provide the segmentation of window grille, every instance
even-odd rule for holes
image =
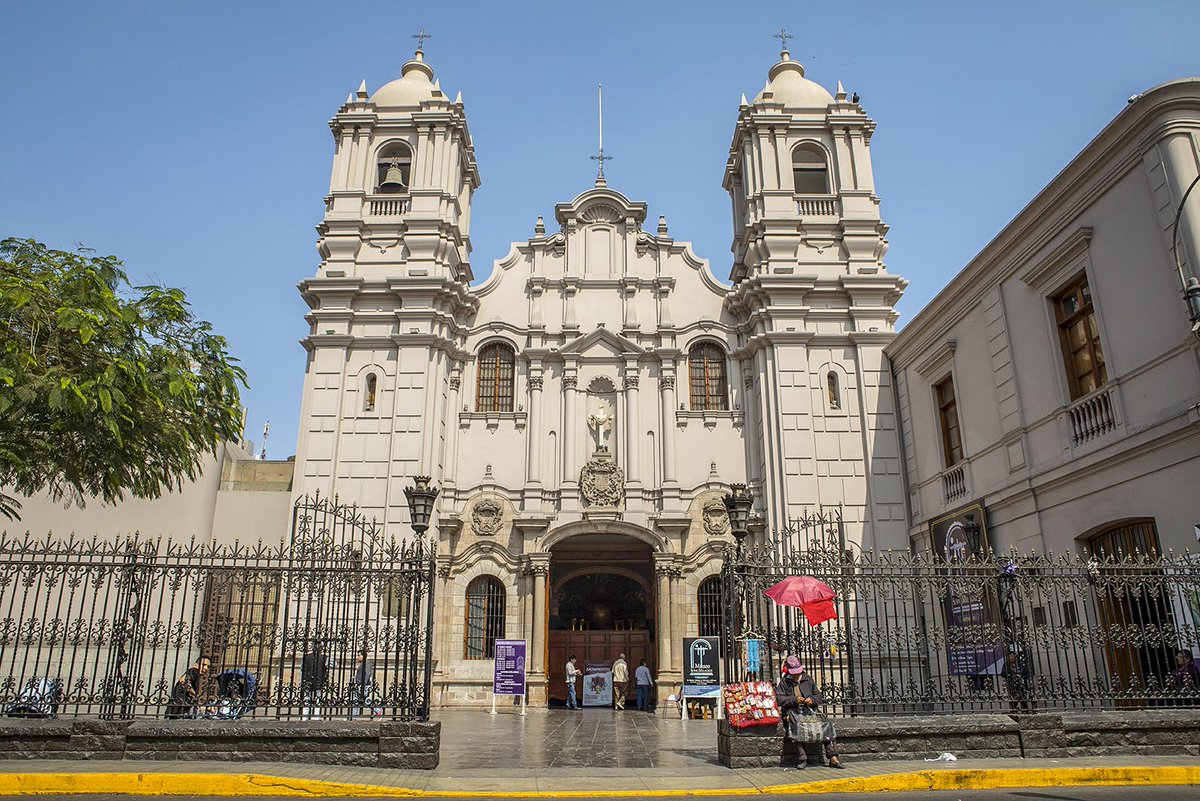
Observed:
[[[728,390],[725,353],[721,348],[712,343],[702,343],[693,347],[689,353],[690,388],[691,410],[696,411],[728,410]]]
[[[515,363],[515,354],[511,347],[498,343],[494,343],[482,349],[478,361],[477,399],[476,406],[478,412],[513,412]]]
[[[465,648],[465,659],[490,659],[494,657],[494,644],[497,639],[503,639],[505,635],[505,589],[497,578],[489,576],[481,576],[471,582],[466,592],[467,610]]]
[[[704,580],[700,585],[697,591],[698,627],[698,637],[717,637],[721,635],[722,619],[720,580],[718,576],[713,576]]]
[[[828,172],[824,153],[817,147],[810,145],[801,145],[793,151],[793,168],[794,188],[796,194],[819,195],[829,194]]]

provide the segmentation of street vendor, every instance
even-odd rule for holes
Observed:
[[[798,756],[797,770],[804,770],[807,766],[807,756],[803,743],[819,741],[823,743],[824,753],[829,767],[839,769],[843,767],[838,758],[836,735],[832,722],[819,712],[824,697],[813,680],[807,675],[803,665],[797,656],[791,655],[784,661],[783,674],[775,686],[776,699],[785,727],[785,738],[796,743]]]

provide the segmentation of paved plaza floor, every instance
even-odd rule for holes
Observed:
[[[10,777],[7,793],[20,786],[20,776],[45,775],[48,783],[41,793],[58,794],[52,787],[95,788],[81,791],[229,795],[316,796],[328,794],[321,787],[301,787],[302,782],[338,783],[405,793],[433,793],[637,795],[651,791],[672,793],[701,791],[741,793],[780,792],[804,784],[828,792],[823,783],[837,780],[846,790],[934,788],[928,774],[949,771],[985,772],[994,777],[1016,770],[1030,784],[989,784],[985,786],[1054,786],[1061,775],[1064,784],[1151,783],[1157,778],[1173,776],[1174,780],[1159,783],[1185,784],[1200,781],[1200,756],[1138,756],[1061,759],[962,759],[955,762],[893,761],[849,761],[844,771],[813,765],[803,772],[781,769],[729,770],[716,761],[716,721],[688,721],[633,711],[617,712],[608,709],[531,711],[522,718],[510,707],[495,716],[475,711],[441,711],[434,718],[442,722],[441,765],[431,772],[312,764],[178,761],[130,761],[0,760],[0,773]],[[1097,772],[1125,769],[1135,771],[1115,782],[1096,781]],[[373,795],[350,788],[329,795]],[[892,777],[889,787],[881,785],[877,777]],[[215,777],[211,783],[196,774]]]

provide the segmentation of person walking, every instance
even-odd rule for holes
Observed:
[[[577,678],[580,672],[576,667],[576,657],[573,653],[567,661],[565,669],[565,676],[568,698],[568,709],[574,709],[578,708],[577,702],[576,683]]]
[[[785,724],[785,737],[796,744],[798,755],[797,771],[807,768],[807,756],[803,743],[819,741],[823,743],[825,756],[830,768],[842,768],[838,756],[835,731],[831,722],[818,713],[818,709],[823,702],[823,696],[806,672],[799,658],[793,655],[785,660],[783,674],[775,687],[776,700]],[[820,735],[815,737],[811,732],[814,723],[820,726]]]
[[[612,672],[613,682],[614,704],[616,710],[624,710],[626,698],[628,681],[629,680],[628,667],[624,653],[620,653],[618,659],[614,662]]]
[[[654,682],[650,671],[646,664],[645,659],[640,659],[638,667],[635,672],[637,707],[638,711],[650,711],[649,699],[650,689]]]

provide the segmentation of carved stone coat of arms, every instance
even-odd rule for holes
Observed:
[[[482,536],[494,536],[501,526],[503,511],[501,503],[494,499],[486,498],[475,503],[472,509],[471,518],[472,527],[476,534]]]
[[[703,525],[706,532],[710,535],[719,535],[726,532],[728,525],[728,516],[726,508],[722,500],[714,498],[703,504]]]
[[[624,471],[609,459],[592,459],[583,466],[580,477],[581,494],[590,505],[614,507],[618,506],[624,494]]]

